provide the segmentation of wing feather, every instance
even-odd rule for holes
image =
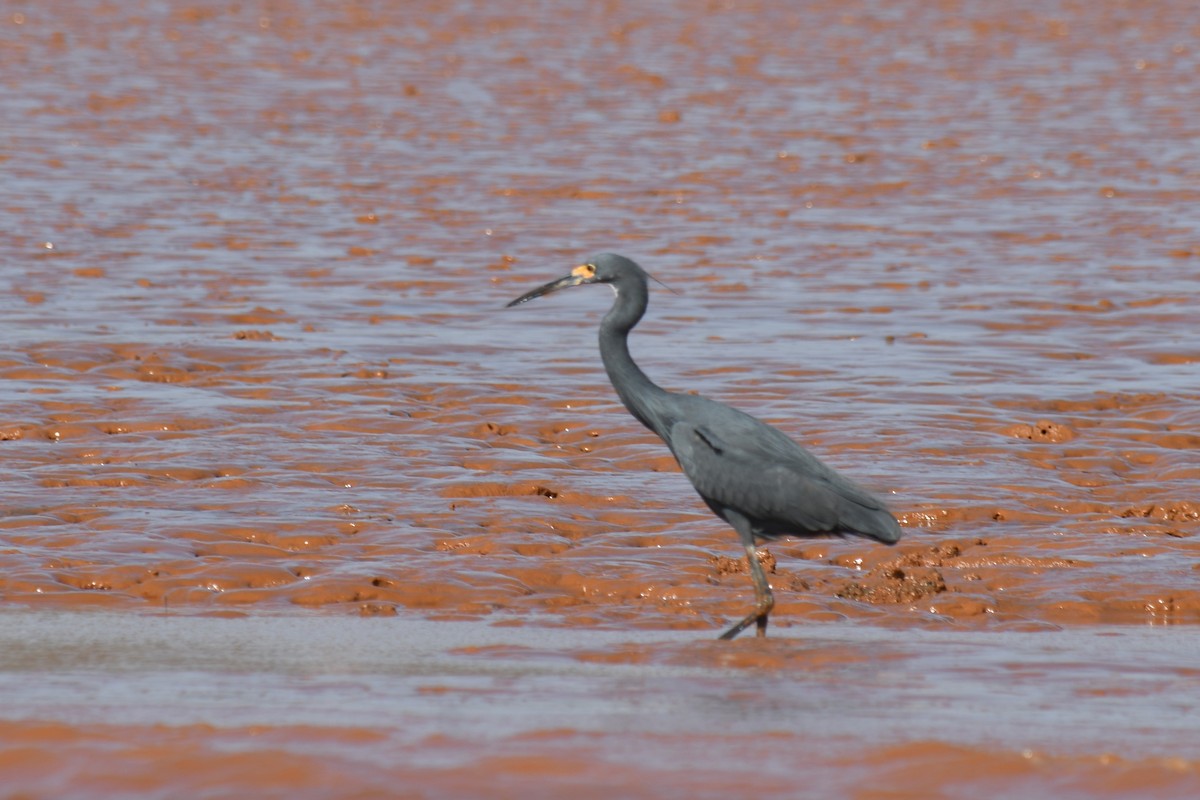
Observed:
[[[764,535],[800,535],[823,532],[854,533],[893,542],[901,535],[898,525],[879,500],[856,484],[841,476],[783,433],[746,414],[702,398],[694,398],[700,402],[689,408],[688,420],[673,423],[666,438],[682,468],[702,497],[714,508],[731,508],[750,518]]]

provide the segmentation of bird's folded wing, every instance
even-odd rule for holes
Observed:
[[[858,532],[880,513],[887,514],[880,502],[868,492],[835,472],[780,432],[763,424],[749,425],[739,420],[726,427],[678,422],[671,429],[671,446],[681,466],[701,496],[708,502],[734,509],[757,521],[770,532],[798,534],[827,531]]]

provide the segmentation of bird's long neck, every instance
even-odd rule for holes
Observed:
[[[649,429],[662,436],[671,423],[663,417],[664,404],[660,401],[669,394],[651,381],[632,359],[628,347],[628,334],[644,315],[648,301],[647,287],[643,284],[616,286],[619,297],[601,323],[599,336],[602,359],[607,373],[622,402],[631,414]]]

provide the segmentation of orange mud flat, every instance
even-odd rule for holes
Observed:
[[[1197,625],[1200,621],[1200,346],[1198,342],[1200,55],[1195,3],[662,2],[530,3],[107,2],[46,0],[0,10],[0,464],[0,798],[351,797],[1200,797]],[[700,392],[764,418],[891,503],[906,532],[896,548],[849,540],[775,540],[762,556],[777,599],[768,639],[713,640],[750,609],[751,589],[733,532],[707,512],[663,446],[620,407],[597,358],[594,330],[612,295],[583,287],[505,311],[504,304],[602,250],[628,254],[662,280],[629,346],[649,376],[669,389]]]

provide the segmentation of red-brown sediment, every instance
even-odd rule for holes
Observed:
[[[205,2],[170,8],[48,3],[0,16],[0,68],[6,76],[1,256],[7,297],[0,354],[0,446],[7,475],[0,517],[0,610],[259,615],[417,616],[504,625],[688,631],[707,638],[747,611],[753,595],[734,535],[703,508],[663,446],[620,409],[599,364],[592,331],[608,299],[585,292],[501,312],[503,303],[601,248],[629,253],[682,294],[657,291],[631,347],[650,375],[671,388],[702,391],[771,420],[848,474],[889,497],[907,535],[895,549],[858,540],[774,541],[764,549],[777,602],[772,631],[813,623],[970,631],[1200,623],[1200,354],[1194,338],[1199,246],[1185,210],[1196,207],[1197,55],[1191,5],[956,8],[920,4],[893,12],[834,3],[600,6],[543,20],[529,6],[234,6]],[[344,780],[348,795],[412,780],[430,795],[487,788],[489,770],[517,795],[536,781],[603,774],[607,742],[573,731],[550,766],[523,744],[485,756],[460,773],[297,757],[298,748],[377,746],[372,728],[81,726],[0,717],[0,779],[62,773],[67,794],[95,784],[116,797],[135,780],[104,768],[110,747],[177,792],[237,784],[245,794]],[[1195,782],[1196,761],[1171,755],[994,751],[978,740],[876,745],[856,760],[862,780],[836,785],[869,797],[872,785],[912,785],[914,795],[976,781],[977,794],[1063,773],[1082,796],[1132,787],[1165,795]],[[731,667],[769,672],[863,656],[830,646],[822,655],[721,650]],[[578,654],[590,664],[714,659],[649,650]],[[619,788],[680,777],[647,767],[615,776]],[[786,796],[797,771],[765,772],[762,787]],[[406,746],[439,754],[456,744],[452,734]],[[714,769],[694,775],[694,786],[724,786]],[[252,761],[228,750],[261,735]],[[785,740],[774,751],[803,752],[806,740]]]
[[[131,790],[129,778],[114,765],[151,768],[173,776],[169,788],[181,795],[200,795],[238,786],[249,792],[312,794],[315,787],[352,786],[354,795],[391,795],[400,787],[420,787],[424,796],[515,796],[535,785],[534,797],[567,791],[578,797],[647,796],[647,787],[695,781],[701,797],[738,796],[749,786],[766,797],[787,797],[799,787],[785,774],[750,770],[735,759],[717,759],[703,767],[680,768],[688,754],[703,752],[738,754],[739,738],[696,733],[669,744],[678,761],[654,760],[616,765],[595,760],[594,753],[609,740],[577,729],[552,729],[500,739],[483,746],[466,738],[432,737],[418,743],[427,760],[423,765],[385,731],[304,726],[226,728],[203,725],[164,727],[0,723],[0,770],[20,785],[41,774],[58,774],[68,781],[86,778],[97,795]],[[1149,785],[1155,796],[1188,796],[1199,785],[1194,766],[1172,758],[1129,759],[1111,754],[1065,757],[1034,751],[995,751],[939,742],[920,742],[861,750],[816,763],[810,753],[827,750],[820,740],[770,733],[758,739],[757,751],[805,770],[828,769],[835,777],[811,776],[804,788],[850,796],[878,796],[882,787],[904,786],[906,793],[935,795],[954,787],[983,795],[1016,782],[1068,786],[1080,796],[1120,798],[1143,793]],[[623,737],[628,748],[662,748],[655,736],[634,732]],[[391,745],[400,756],[389,763],[374,763],[369,752]],[[463,753],[474,750],[480,755],[461,764]],[[304,751],[325,753],[316,759]]]

